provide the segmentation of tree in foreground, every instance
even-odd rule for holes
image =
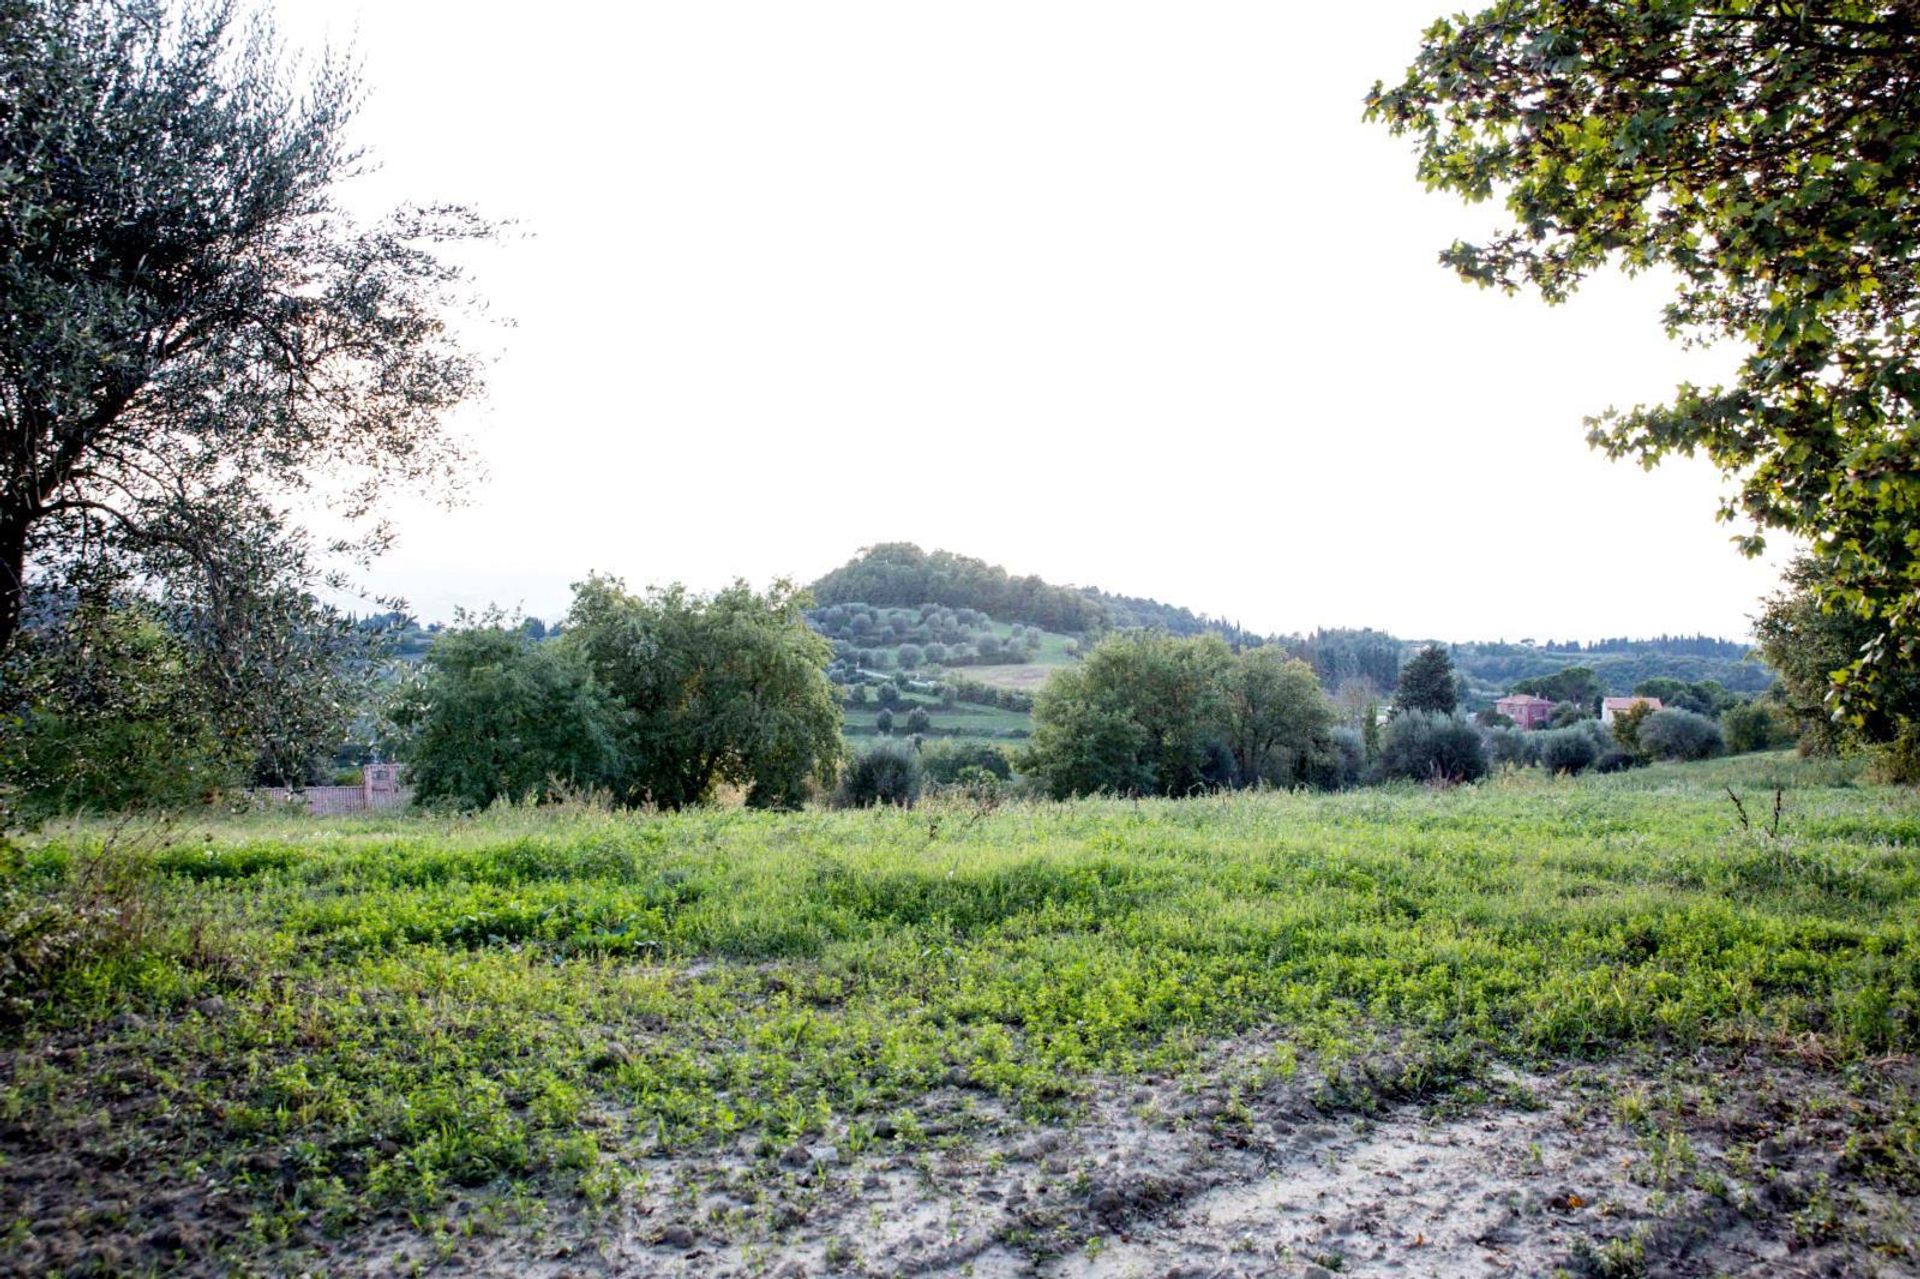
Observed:
[[[433,485],[452,473],[460,452],[441,424],[447,411],[478,391],[477,365],[444,321],[464,304],[461,272],[436,255],[436,245],[490,234],[490,228],[462,208],[407,209],[376,225],[358,226],[336,204],[335,188],[360,162],[342,136],[360,95],[352,70],[326,59],[300,84],[262,20],[243,24],[224,0],[175,6],[159,0],[0,0],[0,651],[20,628],[30,577],[158,582],[169,599],[180,581],[230,602],[312,591],[306,539],[282,521],[291,498],[335,494],[338,522],[363,552],[382,544],[376,499],[397,484]]]
[[[392,716],[398,735],[396,745],[419,803],[481,808],[498,799],[543,800],[573,792],[613,787],[622,777],[619,709],[595,681],[582,653],[566,642],[540,643],[525,631],[487,622],[441,633],[417,676],[396,699]]]
[[[721,783],[743,787],[750,806],[787,807],[801,803],[811,782],[831,782],[841,755],[841,711],[826,671],[832,647],[804,621],[810,597],[781,581],[763,595],[740,583],[707,597],[678,586],[631,595],[617,579],[595,576],[577,586],[562,642],[578,644],[596,678],[623,716],[621,798],[676,808],[710,799]]]
[[[1734,754],[1777,749],[1794,743],[1794,732],[1784,705],[1770,699],[1757,698],[1733,704],[1720,715],[1720,723],[1727,750]]]
[[[1422,649],[1400,671],[1394,700],[1396,712],[1426,712],[1450,715],[1458,706],[1458,695],[1451,658],[1444,647],[1433,643]]]
[[[1920,26],[1910,0],[1843,0],[1801,5],[1675,1],[1630,5],[1570,0],[1504,0],[1473,14],[1434,23],[1403,82],[1371,93],[1367,115],[1416,140],[1422,179],[1474,201],[1502,197],[1514,223],[1482,244],[1455,243],[1441,258],[1468,280],[1561,301],[1600,268],[1661,269],[1677,286],[1664,318],[1669,333],[1695,344],[1732,340],[1748,353],[1729,386],[1680,386],[1671,403],[1591,418],[1589,440],[1612,455],[1652,465],[1673,454],[1704,454],[1738,485],[1722,517],[1746,516],[1760,530],[1738,540],[1756,554],[1768,529],[1806,538],[1822,566],[1812,588],[1820,605],[1869,622],[1869,638],[1834,667],[1835,686],[1850,715],[1862,718],[1887,694],[1883,683],[1920,652],[1920,285],[1920,225],[1911,202],[1920,181]]]
[[[133,601],[112,607],[89,605],[26,634],[0,666],[8,692],[0,719],[0,786],[13,791],[28,815],[173,807],[188,804],[244,775],[244,761],[224,743],[215,728],[204,681],[194,678],[195,655],[150,606]]]
[[[1097,793],[1184,795],[1229,780],[1209,768],[1222,741],[1226,686],[1233,655],[1217,637],[1176,639],[1159,632],[1131,631],[1103,640],[1080,664],[1054,672],[1035,701],[1033,734],[1025,769],[1042,777],[1055,797]]]

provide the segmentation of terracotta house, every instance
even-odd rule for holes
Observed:
[[[1529,694],[1511,694],[1494,702],[1495,710],[1513,720],[1520,729],[1535,729],[1545,727],[1550,721],[1555,703],[1550,700]]]
[[[1636,706],[1645,705],[1656,711],[1664,708],[1661,699],[1649,697],[1630,696],[1626,697],[1608,697],[1602,700],[1601,719],[1603,724],[1611,726],[1619,713],[1630,710]]]

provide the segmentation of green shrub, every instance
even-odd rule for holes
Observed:
[[[613,785],[623,765],[618,708],[595,680],[582,654],[570,644],[535,642],[521,630],[483,624],[441,633],[413,681],[396,699],[390,715],[398,735],[393,744],[406,765],[418,802],[474,810],[498,800],[551,799],[571,791]]]
[[[1382,736],[1381,765],[1387,777],[1458,782],[1473,781],[1487,774],[1488,762],[1480,731],[1466,718],[1457,714],[1414,711],[1395,716],[1387,725]]]
[[[1605,751],[1593,762],[1592,770],[1601,773],[1616,773],[1644,765],[1646,761],[1634,752],[1621,749],[1616,746]]]
[[[909,807],[918,800],[922,787],[923,773],[917,754],[905,746],[886,743],[878,745],[854,758],[844,771],[835,798],[837,807],[868,807],[885,804]]]
[[[1541,766],[1551,773],[1573,775],[1580,773],[1595,762],[1603,751],[1593,735],[1578,726],[1541,732],[1538,736],[1539,759]]]
[[[1009,780],[1013,774],[1009,758],[1003,750],[985,743],[971,742],[934,741],[925,746],[918,755],[925,779],[930,783],[942,785],[965,782],[962,774],[970,770],[981,771],[1001,781]]]
[[[1667,760],[1700,760],[1720,754],[1725,747],[1720,727],[1714,720],[1692,711],[1670,708],[1654,712],[1641,723],[1638,736],[1642,752],[1652,758]]]
[[[1727,751],[1736,754],[1775,749],[1792,744],[1796,735],[1789,714],[1783,706],[1756,699],[1731,706],[1722,713],[1720,722]]]
[[[1491,728],[1485,735],[1485,745],[1490,764],[1494,766],[1530,767],[1540,762],[1539,734],[1508,726]]]
[[[1307,781],[1318,790],[1345,790],[1361,784],[1366,770],[1366,751],[1361,733],[1351,727],[1341,726],[1331,730],[1326,749],[1316,752],[1309,763]]]

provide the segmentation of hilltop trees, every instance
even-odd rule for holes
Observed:
[[[1458,694],[1452,663],[1444,647],[1432,643],[1419,652],[1400,670],[1394,701],[1396,712],[1412,711],[1451,714],[1458,706]]]
[[[1084,633],[1100,630],[1106,623],[1106,608],[1082,591],[1048,584],[1037,577],[1013,578],[1002,568],[946,551],[926,552],[912,543],[885,543],[866,548],[850,562],[828,573],[812,586],[813,595],[825,606],[859,602],[871,605],[905,607],[934,603],[960,610],[977,610],[1001,621],[1029,623],[1055,632]]]
[[[1591,272],[1613,265],[1635,274],[1658,267],[1677,289],[1663,316],[1669,333],[1693,344],[1731,339],[1748,352],[1730,386],[1681,386],[1670,403],[1589,419],[1589,441],[1609,454],[1653,465],[1671,455],[1704,453],[1738,487],[1721,515],[1748,517],[1761,532],[1738,540],[1756,554],[1768,529],[1808,538],[1820,568],[1804,585],[1822,607],[1861,618],[1866,639],[1829,669],[1843,706],[1856,724],[1884,711],[1920,648],[1920,466],[1914,465],[1920,410],[1920,229],[1911,198],[1920,185],[1920,32],[1911,0],[1854,0],[1814,5],[1707,4],[1700,0],[1624,5],[1557,0],[1503,0],[1476,13],[1434,23],[1402,83],[1373,88],[1367,115],[1416,141],[1422,180],[1479,202],[1500,195],[1513,223],[1483,244],[1455,243],[1441,258],[1469,281],[1564,300]]]

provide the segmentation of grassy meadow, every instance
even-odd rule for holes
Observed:
[[[814,1137],[853,1151],[944,1143],[917,1104],[934,1088],[975,1090],[1037,1123],[1068,1123],[1113,1078],[1179,1077],[1232,1037],[1261,1036],[1261,1069],[1283,1076],[1392,1054],[1397,1097],[1471,1088],[1496,1067],[1667,1053],[1787,1053],[1837,1071],[1920,1049],[1920,797],[1861,784],[1840,764],[1764,755],[1571,781],[1514,773],[1473,787],[982,807],[937,801],[914,811],[625,814],[588,809],[498,810],[463,820],[413,814],[327,820],[256,815],[200,821],[52,826],[28,838],[8,866],[13,992],[44,982],[0,1040],[0,1152],[8,1177],[0,1249],[102,1271],[156,1252],[98,1253],[115,1238],[152,1241],[155,1206],[184,1188],[220,1209],[198,1246],[236,1266],[397,1213],[426,1224],[475,1186],[604,1204],[631,1192],[648,1159],[742,1141],[766,1151]],[[1920,1178],[1920,1109],[1886,1155],[1891,1176]],[[1364,1110],[1374,1103],[1358,1085],[1337,1101]],[[62,1175],[89,1187],[76,1198],[56,1193]]]

